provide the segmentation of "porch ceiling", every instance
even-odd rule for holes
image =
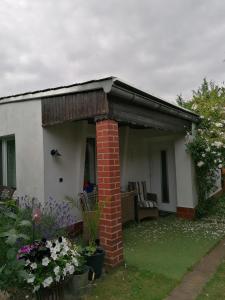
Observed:
[[[107,77],[107,88],[105,88],[104,81],[91,89],[90,84],[88,90],[82,89],[81,91],[66,93],[62,95],[54,95],[46,97],[42,97],[42,126],[49,126],[70,121],[87,120],[93,122],[104,119],[113,119],[117,121],[121,124],[125,124],[131,126],[135,126],[139,128],[153,128],[163,130],[168,130],[178,132],[184,131],[186,127],[190,127],[193,122],[198,122],[199,118],[196,114],[172,104],[162,100],[135,88],[115,78],[111,78],[111,87],[109,83],[110,79]]]

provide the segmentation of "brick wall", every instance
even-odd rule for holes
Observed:
[[[178,207],[177,207],[177,216],[184,219],[188,219],[191,220],[195,218],[195,208]]]
[[[106,265],[110,267],[114,267],[122,263],[123,259],[122,227],[121,220],[121,207],[120,184],[120,171],[119,148],[118,123],[112,120],[105,120],[96,122],[96,132],[97,154],[97,166],[98,188],[99,203],[102,208],[100,226],[100,241],[102,246],[106,252]]]

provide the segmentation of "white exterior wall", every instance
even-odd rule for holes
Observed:
[[[187,153],[186,148],[185,142],[186,142],[184,137],[179,138],[175,143],[175,153],[176,169],[177,191],[177,206],[180,207],[194,208],[197,204],[197,195],[195,178],[195,174],[194,165],[191,158],[190,154]]]
[[[120,131],[120,145],[121,151],[120,155],[121,167],[121,186],[122,190],[126,190],[129,181],[146,181],[148,192],[156,193],[158,198],[159,209],[176,212],[176,174],[175,169],[174,146],[174,136],[160,136],[155,137],[153,131],[143,130],[135,130],[123,127]],[[167,150],[168,168],[168,180],[170,204],[162,204],[161,177],[161,162],[160,151],[163,150]]]
[[[84,172],[85,159],[86,141],[86,137],[95,137],[95,125],[88,125],[88,123],[84,121],[85,122],[77,122],[64,124],[50,127],[44,129],[44,168],[45,190],[45,198],[46,200],[51,197],[60,202],[65,200],[65,196],[69,196],[78,199],[78,193],[83,190]],[[52,157],[50,153],[51,149],[57,149],[62,156],[58,157]],[[73,213],[76,217],[76,221],[80,221],[80,214],[78,209],[75,208]],[[62,177],[63,182],[58,181]]]
[[[16,183],[18,196],[23,196],[27,195],[31,197],[36,197],[42,201],[44,200],[44,183],[43,146],[43,132],[41,124],[41,120],[42,116],[41,111],[41,100],[35,100],[35,101],[0,104],[0,138],[9,135],[15,135],[16,153]]]
[[[120,151],[121,173],[121,189],[126,190],[129,181],[146,181],[147,186],[149,189],[149,158],[147,146],[146,142],[144,138],[139,136],[136,131],[125,127],[120,130]]]

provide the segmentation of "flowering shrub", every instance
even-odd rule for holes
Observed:
[[[191,154],[195,164],[196,170],[198,190],[199,202],[197,209],[197,213],[201,216],[207,212],[207,206],[211,204],[207,199],[214,190],[218,174],[217,170],[225,166],[225,88],[216,86],[213,82],[208,83],[205,78],[203,83],[197,92],[193,92],[193,96],[192,100],[185,102],[180,102],[184,107],[189,109],[200,115],[200,120],[195,129],[194,136],[190,138],[191,133],[187,132],[187,149]]]
[[[28,286],[32,287],[33,292],[37,292],[41,288],[47,288],[64,280],[72,275],[77,271],[79,271],[81,266],[83,262],[82,258],[76,246],[71,244],[70,241],[63,237],[52,241],[48,240],[44,240],[40,242],[34,242],[33,244],[24,246],[20,249],[17,256],[18,260],[23,260],[25,263],[25,269],[27,274],[26,279]]]
[[[42,203],[38,199],[30,197],[26,195],[19,198],[19,204],[21,209],[30,217],[32,216],[33,221],[35,221],[35,238],[39,239],[43,237],[50,239],[60,235],[65,235],[65,228],[77,222],[72,213],[72,205],[66,201],[62,201],[58,202],[53,197],[49,197],[47,200]]]

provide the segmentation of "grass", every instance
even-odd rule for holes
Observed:
[[[223,262],[220,266],[217,271],[208,283],[207,283],[202,292],[197,299],[198,300],[207,300],[205,299],[212,300],[225,299],[225,283],[224,285],[225,277],[225,261],[223,261]]]
[[[114,271],[98,282],[94,290],[92,290],[91,294],[84,299],[92,300],[96,299],[119,300],[141,300],[139,299],[146,300],[153,299],[158,300],[163,299],[166,294],[172,289],[177,282],[171,279],[159,274],[154,274],[149,271],[141,271],[134,267],[122,268],[122,267]]]
[[[180,220],[172,216],[168,217],[162,218],[156,221],[146,221],[137,226],[133,225],[128,226],[124,231],[125,262],[125,266],[118,269],[107,275],[102,279],[96,283],[96,287],[92,290],[90,294],[86,299],[89,300],[100,299],[115,300],[126,299],[130,300],[143,299],[157,300],[164,299],[168,294],[180,281],[185,273],[193,267],[200,259],[203,256],[209,252],[225,234],[225,224],[218,223],[215,219],[211,218],[206,220],[198,221],[190,221]]]

